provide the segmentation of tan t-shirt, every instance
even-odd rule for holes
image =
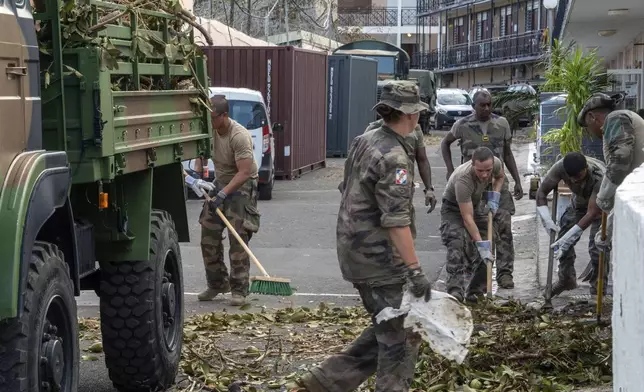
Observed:
[[[255,180],[258,176],[258,166],[254,159],[252,137],[249,131],[231,118],[227,134],[221,135],[215,130],[213,133],[213,155],[212,159],[215,167],[215,172],[217,181],[224,185],[228,184],[237,172],[236,161],[243,159],[249,159],[253,160],[251,171],[251,178]]]
[[[500,159],[494,157],[493,173],[489,180],[484,182],[479,179],[473,169],[471,160],[458,166],[454,171],[450,177],[443,195],[443,198],[455,204],[471,202],[475,207],[479,204],[483,193],[488,185],[492,182],[492,179],[498,176],[502,168],[502,163]]]

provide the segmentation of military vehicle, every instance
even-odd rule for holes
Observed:
[[[0,282],[0,392],[76,392],[79,380],[79,326],[75,297],[83,290],[93,290],[100,296],[100,320],[105,361],[113,384],[119,391],[165,390],[172,385],[177,374],[182,345],[184,314],[182,264],[179,242],[189,241],[181,160],[209,155],[212,131],[208,99],[205,60],[195,49],[190,17],[182,10],[170,11],[158,3],[131,2],[36,0],[34,6],[24,0],[1,0],[0,5],[0,167],[0,224],[2,228]]]
[[[352,55],[372,58],[378,61],[378,89],[377,98],[380,99],[380,94],[383,86],[393,80],[410,80],[410,76],[418,84],[423,101],[430,105],[430,113],[423,112],[420,117],[419,122],[424,133],[429,133],[430,125],[430,119],[436,98],[435,80],[433,72],[426,70],[410,70],[410,58],[407,52],[403,49],[387,42],[376,40],[360,40],[343,45],[334,50],[332,54],[339,54]]]

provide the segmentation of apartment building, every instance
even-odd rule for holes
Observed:
[[[430,48],[412,57],[412,67],[432,70],[440,76],[441,86],[468,89],[474,85],[530,83],[536,85],[543,82],[543,69],[540,64],[547,47],[547,38],[548,16],[547,11],[540,0],[418,0],[417,14],[419,26],[425,24],[427,19],[438,21],[438,30],[444,33],[438,35],[435,43],[430,39]],[[558,7],[553,10],[553,27],[551,37],[558,37],[561,31],[568,0],[560,0]]]

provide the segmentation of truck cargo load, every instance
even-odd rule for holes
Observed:
[[[276,178],[293,179],[304,173],[326,166],[326,99],[327,77],[327,57],[325,53],[286,46],[260,47],[218,47],[208,46],[202,48],[207,57],[208,76],[212,87],[230,87],[247,88],[261,91],[268,109],[271,122],[282,124],[284,131],[274,134],[276,147],[275,172]]]
[[[372,108],[377,102],[378,60],[363,57],[344,55],[329,55],[327,101],[327,157],[345,157],[354,138],[364,132],[369,123],[376,120],[376,115]]]

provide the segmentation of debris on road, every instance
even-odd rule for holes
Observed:
[[[579,318],[594,311],[591,303],[577,303],[550,314],[526,308],[523,304],[511,300],[502,302],[484,302],[471,308],[474,324],[468,355],[461,366],[431,351],[426,343],[421,346],[412,391],[511,391],[520,392],[569,390],[573,387],[606,385],[612,381],[612,331],[610,326],[582,325]],[[322,302],[317,308],[289,308],[271,311],[264,309],[260,312],[239,314],[220,312],[197,315],[186,320],[180,377],[174,391],[227,391],[231,383],[245,391],[285,390],[285,385],[294,381],[305,370],[344,348],[359,335],[371,321],[362,307],[337,307]],[[373,391],[372,380],[368,380],[358,391]]]

